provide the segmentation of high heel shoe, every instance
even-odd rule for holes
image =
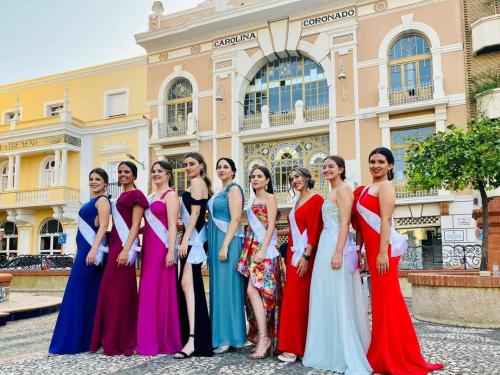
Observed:
[[[264,359],[271,355],[272,349],[272,341],[269,337],[265,336],[261,336],[260,338],[259,336],[259,345],[261,340],[265,338],[266,339],[268,340],[267,344],[262,352],[260,352],[257,349],[251,354],[249,356],[250,359]]]
[[[182,350],[175,353],[174,355],[174,359],[179,359],[179,360],[191,358],[193,355],[196,349],[192,349],[194,350],[189,354],[188,354],[183,351]],[[194,339],[194,334],[190,334],[189,337],[193,337],[193,341]],[[194,346],[194,341],[193,343],[193,348]]]

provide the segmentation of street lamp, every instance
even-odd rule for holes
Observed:
[[[131,154],[126,154],[127,157],[132,160],[141,165],[144,170],[145,168],[145,166],[143,162],[139,161]]]

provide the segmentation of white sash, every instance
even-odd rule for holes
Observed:
[[[229,226],[229,222],[228,222],[215,218],[213,210],[213,205],[216,198],[217,197],[224,191],[222,190],[213,195],[208,202],[207,205],[212,220],[217,227],[219,229],[225,233],[227,233]],[[234,236],[239,237],[244,237],[244,233],[241,227],[239,226],[238,226],[234,235]]]
[[[408,247],[408,236],[400,234],[396,231],[394,223],[394,219],[392,218],[390,237],[389,242],[391,246],[391,257],[403,256],[406,252]],[[381,225],[381,220],[380,216],[379,216],[360,204],[360,199],[368,189],[371,185],[367,185],[363,190],[358,200],[356,207],[357,210],[363,218],[366,223],[375,231],[380,235]]]
[[[145,209],[144,214],[145,219],[155,234],[164,244],[165,248],[170,249],[169,242],[168,243],[169,238],[169,234],[168,230],[162,221],[155,215],[151,211],[150,207]],[[174,249],[174,255],[177,263],[178,258],[178,254],[177,249],[178,245],[176,242]],[[153,203],[154,195],[153,193],[147,197],[150,205]],[[163,203],[162,201],[159,202]]]
[[[255,234],[259,243],[262,244],[264,240],[267,230],[255,214],[252,209],[255,198],[254,196],[248,204],[246,211],[248,222],[250,227]],[[279,255],[279,253],[276,247],[278,242],[277,230],[275,229],[265,254],[265,259],[273,259]]]
[[[291,264],[296,267],[300,259],[304,254],[308,244],[308,239],[307,228],[301,234],[295,219],[296,204],[294,205],[291,210],[289,214],[290,230],[291,230],[293,245],[291,249],[293,253],[292,259],[291,260]]]
[[[195,227],[190,236],[188,244],[191,245],[191,248],[188,256],[186,262],[193,264],[200,264],[204,262],[207,258],[203,245],[207,240],[207,229],[205,224],[199,233]],[[190,215],[188,211],[183,202],[182,201],[181,208],[181,214],[183,223],[185,228],[187,228],[190,219]]]
[[[112,203],[112,213],[113,223],[116,229],[120,239],[123,247],[128,239],[128,237],[130,230],[125,221],[119,212],[116,206],[116,201]],[[138,241],[138,237],[136,236],[129,251],[128,258],[128,265],[132,265],[135,264],[137,257],[137,253],[141,251]]]
[[[92,247],[95,240],[96,234],[91,226],[80,216],[78,218],[78,229],[81,234],[87,243]],[[97,249],[94,263],[96,266],[101,264],[105,253],[108,253],[109,251],[108,247],[105,244],[105,238],[103,238]]]

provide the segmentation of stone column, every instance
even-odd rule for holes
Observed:
[[[14,156],[9,156],[8,163],[8,168],[7,173],[8,171],[7,186],[7,190],[12,190],[13,186],[14,170]]]
[[[60,160],[60,156],[61,154],[59,149],[58,149],[54,150],[55,165],[54,166],[54,181],[53,185],[56,186],[60,185],[60,164],[61,164]]]
[[[20,167],[21,155],[17,154],[16,156],[15,154],[15,164],[14,173],[15,171],[14,178],[14,189],[17,190],[19,189],[20,176],[21,174]]]
[[[65,148],[62,149],[62,154],[60,172],[60,185],[65,186],[66,186],[67,182],[67,162],[68,150]]]

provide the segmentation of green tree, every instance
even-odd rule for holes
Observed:
[[[468,120],[467,131],[450,124],[447,132],[438,132],[427,137],[423,140],[411,139],[405,155],[406,165],[405,171],[410,189],[415,190],[445,189],[455,191],[471,188],[479,191],[482,200],[483,238],[481,270],[487,270],[488,238],[488,202],[487,191],[500,187],[500,119],[492,120],[481,116],[481,118]]]

